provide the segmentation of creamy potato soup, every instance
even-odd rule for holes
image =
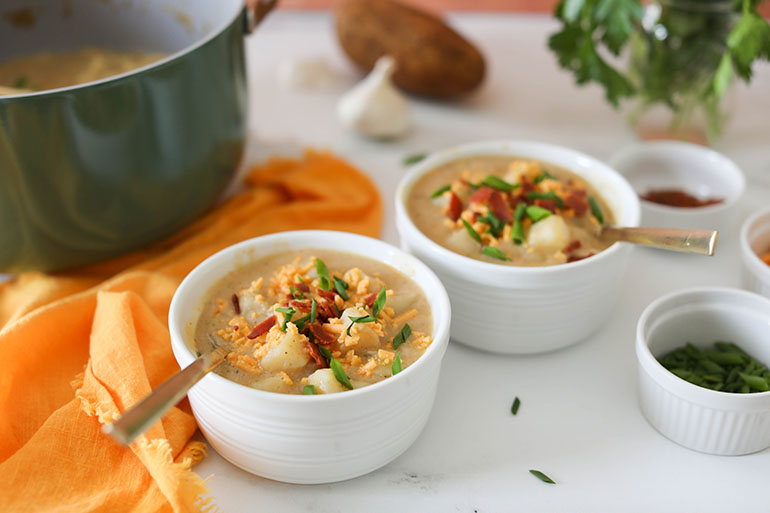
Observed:
[[[529,160],[500,156],[476,156],[447,163],[423,175],[414,185],[407,201],[407,210],[413,222],[429,238],[450,250],[478,260],[518,266],[539,266],[563,264],[587,258],[607,248],[609,244],[600,241],[597,236],[601,224],[613,224],[612,213],[601,198],[587,182],[575,174],[556,166]]]
[[[327,394],[359,388],[388,378],[415,362],[432,342],[432,318],[427,298],[413,281],[389,266],[360,256],[329,250],[305,250],[276,254],[247,265],[231,273],[217,283],[209,293],[195,329],[193,350],[198,354],[210,352],[217,346],[229,351],[224,362],[215,372],[233,381],[254,388],[275,392],[297,394]]]
[[[98,80],[130,71],[164,58],[162,54],[133,51],[116,51],[90,47],[71,51],[53,53],[45,52],[22,56],[0,62],[0,84],[9,95],[14,90],[31,91],[61,88]]]

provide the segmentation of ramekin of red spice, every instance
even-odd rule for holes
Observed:
[[[727,157],[709,148],[679,141],[651,141],[632,145],[619,150],[610,160],[610,166],[625,176],[641,199],[642,225],[672,228],[715,229],[723,232],[734,228],[736,207],[745,190],[745,178],[738,166]]]

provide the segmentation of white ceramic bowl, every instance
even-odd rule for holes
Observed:
[[[724,202],[709,206],[694,208],[671,207],[641,200],[643,226],[673,228],[712,229],[724,232],[730,230],[736,221],[736,207],[745,189],[745,177],[735,163],[720,153],[700,145],[676,141],[653,141],[636,144],[623,148],[610,159],[609,164],[628,179],[635,191],[641,195],[652,189],[677,189],[684,190],[702,199],[714,197],[724,198]]]
[[[770,392],[743,394],[713,391],[690,383],[669,372],[655,358],[690,342],[697,346],[710,346],[717,341],[732,341],[764,365],[770,364],[770,299],[742,290],[716,287],[687,289],[666,295],[652,302],[643,312],[637,326],[636,351],[639,364],[640,403],[643,413],[652,426],[669,439],[688,448],[707,453],[723,455],[736,455],[752,453],[770,447]]]
[[[616,244],[590,258],[562,265],[539,267],[515,267],[472,259],[450,251],[425,236],[414,224],[407,214],[406,203],[414,182],[424,174],[449,161],[476,155],[500,155],[532,159],[561,166],[581,176],[596,188],[611,209],[618,224],[624,226],[637,226],[639,221],[639,200],[623,177],[598,160],[573,150],[549,144],[526,141],[489,141],[469,144],[437,152],[413,167],[401,180],[396,195],[396,221],[402,247],[428,264],[444,283],[452,303],[452,338],[467,345],[492,352],[512,354],[538,353],[564,347],[580,341],[599,329],[611,314],[622,286],[627,259],[632,247],[622,244]]]
[[[742,275],[744,287],[770,298],[770,267],[760,259],[759,255],[770,250],[770,208],[766,208],[749,217],[742,226],[740,233],[740,242],[743,267]]]
[[[306,484],[335,482],[359,476],[381,467],[401,454],[414,442],[426,423],[435,397],[441,361],[449,340],[450,306],[446,292],[438,279],[426,266],[410,255],[381,241],[353,234],[325,231],[295,231],[263,236],[234,245],[208,258],[187,276],[176,291],[170,307],[169,322],[173,352],[181,367],[189,365],[195,358],[186,342],[191,339],[206,294],[212,285],[229,272],[249,262],[273,253],[305,248],[335,249],[371,258],[392,266],[416,282],[429,299],[433,318],[433,342],[419,359],[396,376],[363,388],[336,394],[308,396],[272,393],[243,386],[213,373],[207,375],[187,394],[199,426],[209,442],[221,456],[249,472],[278,481]]]

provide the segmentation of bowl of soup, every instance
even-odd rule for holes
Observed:
[[[204,378],[187,395],[200,428],[214,449],[234,464],[257,475],[284,482],[309,484],[334,482],[359,476],[381,467],[408,449],[424,428],[436,394],[441,361],[449,341],[450,305],[446,291],[434,273],[417,259],[381,241],[347,233],[322,231],[293,231],[258,237],[225,249],[200,264],[183,280],[170,305],[169,324],[174,355],[182,368],[200,355],[215,350],[226,352],[225,362]]]
[[[623,244],[607,244],[598,236],[601,225],[638,226],[640,213],[639,200],[626,180],[617,172],[592,157],[568,148],[531,141],[484,141],[439,151],[411,168],[401,180],[396,195],[396,223],[403,248],[425,262],[443,281],[453,305],[452,338],[467,345],[492,352],[512,354],[538,353],[562,348],[587,338],[607,321],[617,300],[631,247]]]
[[[213,206],[234,175],[242,157],[246,130],[246,79],[243,42],[251,14],[242,0],[187,0],[128,2],[119,3],[76,0],[48,5],[27,0],[6,0],[0,8],[0,272],[51,271],[85,265],[147,245],[181,228]]]

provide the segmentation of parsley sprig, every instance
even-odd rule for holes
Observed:
[[[572,72],[579,86],[592,81],[603,86],[607,100],[616,108],[623,98],[638,97],[640,104],[635,116],[651,104],[664,104],[675,112],[672,129],[677,128],[699,103],[708,119],[710,136],[718,136],[723,116],[719,109],[719,101],[735,76],[748,83],[752,75],[752,66],[758,60],[770,60],[770,25],[757,11],[757,6],[764,0],[737,0],[732,4],[715,5],[711,2],[670,0],[666,2],[655,25],[666,32],[642,29],[643,0],[561,0],[555,11],[555,17],[563,23],[561,29],[549,38],[548,45],[557,57],[559,65]],[[635,69],[624,73],[611,63],[626,47],[630,48]],[[738,22],[733,25],[732,10],[739,13]]]

